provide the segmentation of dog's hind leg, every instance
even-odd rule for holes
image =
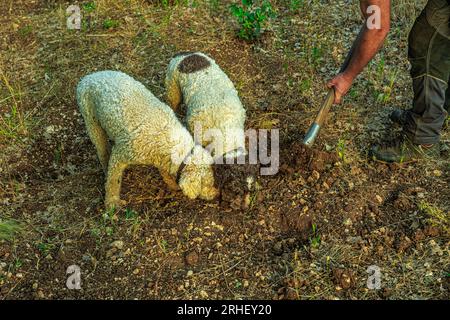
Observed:
[[[165,83],[167,97],[167,101],[171,108],[176,112],[178,108],[182,101],[182,93],[180,88],[176,80],[176,71],[169,67],[169,69],[166,76]]]
[[[81,113],[85,122],[88,134],[92,142],[96,148],[98,157],[103,169],[105,173],[107,172],[110,153],[110,146],[107,135],[105,131],[101,126],[99,122],[96,118],[94,114],[95,105],[91,97],[91,93],[89,89],[82,85],[77,88],[77,98]]]
[[[120,200],[120,193],[122,180],[122,176],[126,168],[128,163],[124,157],[123,149],[115,145],[113,146],[109,162],[107,174],[107,179],[105,189],[106,190],[105,197],[105,205],[107,209],[116,208],[121,206],[125,203]]]
[[[98,157],[102,167],[105,173],[106,173],[108,169],[108,165],[111,151],[111,147],[109,142],[108,137],[105,131],[96,120],[94,120],[89,122],[89,126],[88,124],[87,127],[88,134],[92,142],[96,148]]]
[[[162,177],[164,182],[168,185],[169,189],[173,191],[176,191],[180,189],[177,183],[176,182],[175,178],[171,176],[168,172],[164,170],[160,170],[160,173]]]

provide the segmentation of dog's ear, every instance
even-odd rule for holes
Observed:
[[[207,201],[212,200],[218,196],[219,195],[219,191],[215,186],[215,181],[214,172],[212,168],[213,167],[208,167],[202,175],[201,188],[200,198]]]
[[[180,177],[179,182],[179,186],[184,194],[190,199],[195,199],[200,196],[201,186],[201,178],[194,175],[183,172]]]
[[[200,196],[201,199],[209,201],[215,199],[219,194],[219,190],[216,188],[212,186],[203,186],[202,189]]]

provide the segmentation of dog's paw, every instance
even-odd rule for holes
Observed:
[[[125,207],[127,203],[125,200],[117,199],[111,199],[105,201],[105,206],[107,210],[119,210],[124,207]]]

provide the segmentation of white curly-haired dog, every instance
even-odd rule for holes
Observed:
[[[186,106],[186,121],[189,131],[194,135],[194,139],[201,139],[201,141],[195,141],[208,149],[214,157],[234,158],[246,154],[244,128],[246,113],[233,84],[226,74],[219,67],[211,57],[199,52],[184,52],[174,56],[169,64],[165,81],[168,104],[176,111],[182,101]],[[207,133],[198,138],[198,130],[201,126],[201,132]]]
[[[189,199],[201,198],[207,200],[215,198],[218,192],[214,185],[213,160],[209,152],[194,143],[192,136],[180,122],[170,107],[160,101],[142,84],[124,73],[113,71],[102,71],[88,75],[81,79],[77,87],[77,101],[86,125],[89,136],[96,148],[100,162],[107,176],[106,187],[105,206],[109,208],[122,205],[120,194],[122,175],[128,165],[152,165],[158,168],[164,180],[171,189],[178,189],[178,185]],[[113,146],[110,148],[108,139],[113,141]]]

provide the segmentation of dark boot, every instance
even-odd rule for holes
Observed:
[[[423,159],[436,158],[440,156],[440,149],[439,144],[429,145],[421,145],[412,143],[407,137],[401,137],[384,144],[374,145],[371,149],[369,155],[373,160],[389,163],[406,163],[416,161]]]
[[[407,110],[395,109],[390,115],[389,117],[391,121],[402,126],[404,126],[406,123],[407,114]]]

